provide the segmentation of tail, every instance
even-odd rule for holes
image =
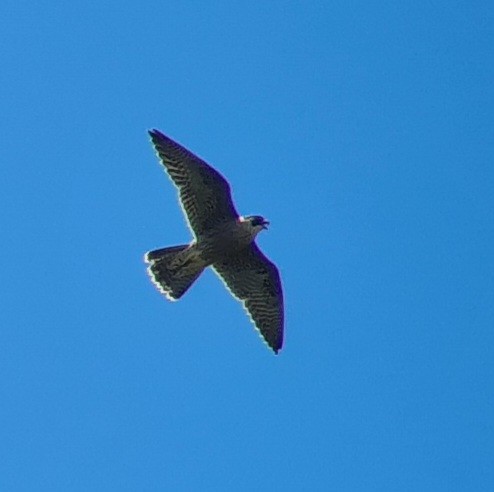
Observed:
[[[158,289],[170,300],[177,300],[185,293],[204,270],[205,266],[195,252],[194,248],[189,245],[181,245],[172,247],[164,248],[148,252],[145,256],[145,261],[149,264],[148,273],[151,279]]]

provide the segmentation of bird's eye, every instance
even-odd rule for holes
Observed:
[[[259,217],[254,217],[252,220],[252,225],[254,226],[258,226],[263,224],[263,219]]]

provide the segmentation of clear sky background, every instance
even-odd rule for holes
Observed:
[[[361,1],[313,2],[44,2],[3,0],[0,5],[1,48],[0,287],[0,491],[187,490],[494,491],[494,116],[494,12],[491,2],[377,2]],[[239,306],[211,271],[205,273],[183,299],[173,305],[160,296],[146,276],[143,255],[147,250],[188,241],[190,237],[177,204],[175,188],[159,166],[146,132],[155,126],[208,161],[230,180],[240,213],[265,215],[272,226],[258,238],[261,248],[281,269],[286,299],[286,347],[275,357],[264,345]]]

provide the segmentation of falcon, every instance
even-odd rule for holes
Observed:
[[[156,129],[149,131],[152,143],[161,162],[177,189],[180,203],[193,237],[192,243],[153,250],[145,254],[149,277],[160,291],[171,301],[180,299],[207,267],[211,266],[235,298],[241,301],[251,320],[269,347],[277,354],[283,343],[284,319],[283,293],[278,269],[261,251],[255,241],[256,236],[270,224],[260,215],[239,216],[232,199],[230,185],[220,173],[194,154]]]

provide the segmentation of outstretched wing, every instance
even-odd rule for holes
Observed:
[[[153,144],[159,157],[167,172],[178,189],[180,201],[189,226],[197,238],[218,224],[238,217],[231,197],[230,186],[222,175],[198,157],[157,130],[148,131]]]
[[[284,318],[283,295],[280,277],[277,267],[260,251],[257,245],[253,242],[246,248],[240,252],[212,265],[214,269],[234,296],[243,303],[244,307],[249,314],[254,324],[268,345],[277,353],[281,349],[283,342]]]

